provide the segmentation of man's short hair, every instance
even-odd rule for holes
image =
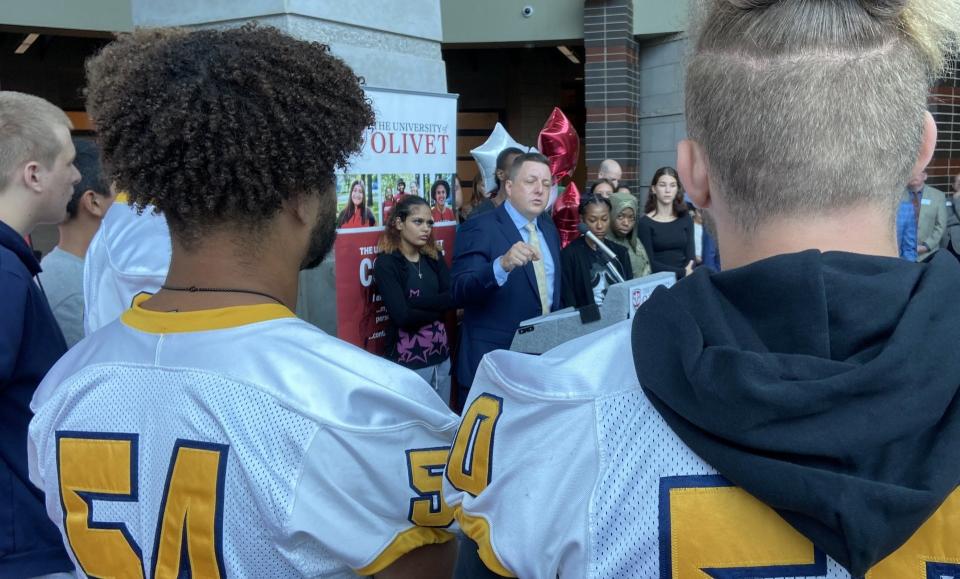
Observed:
[[[103,179],[101,168],[99,150],[93,140],[88,138],[74,138],[73,142],[76,150],[76,155],[74,163],[81,176],[81,180],[74,188],[74,192],[67,206],[68,220],[77,217],[80,199],[86,191],[90,190],[101,196],[108,197],[110,193],[109,187]]]
[[[515,157],[509,168],[508,174],[508,178],[511,182],[515,180],[520,169],[525,162],[532,162],[541,163],[549,167],[550,165],[547,157],[537,152],[530,152],[526,153],[522,153]]]
[[[615,163],[619,165],[615,160],[611,159],[607,159],[602,161],[599,167],[598,172],[604,174],[608,173],[611,169],[613,164]]]
[[[524,151],[516,147],[506,147],[497,154],[495,165],[495,169],[505,171],[509,173],[511,164],[507,162],[511,156],[523,154]],[[502,183],[499,177],[494,170],[495,191],[499,191],[502,187]]]
[[[334,175],[361,146],[363,130],[371,125],[375,117],[357,76],[323,44],[298,40],[271,27],[251,25],[229,30],[142,30],[121,36],[87,63],[87,108],[95,124],[108,181],[129,194],[130,201],[140,208],[152,204],[165,216],[173,236],[186,247],[194,245],[211,227],[237,223],[254,234],[273,218],[287,199],[300,194],[333,194]]]
[[[46,167],[51,167],[64,147],[54,130],[59,124],[71,130],[73,124],[62,110],[40,97],[12,91],[0,91],[0,191],[5,190],[10,184],[14,171],[31,161],[36,161]]]
[[[703,146],[709,160],[710,176],[741,230],[751,231],[769,217],[815,215],[834,209],[874,202],[894,208],[918,156],[929,86],[942,67],[960,24],[958,1],[878,0],[696,0],[692,5],[686,90],[686,112],[689,136]]]

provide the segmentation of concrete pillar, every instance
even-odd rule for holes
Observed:
[[[142,27],[177,26],[200,27],[238,26],[252,20],[275,27],[300,38],[329,44],[332,51],[347,62],[370,86],[437,93],[447,93],[446,73],[441,53],[442,32],[440,0],[366,0],[362,2],[348,2],[341,0],[168,0],[162,3],[151,0],[132,0],[133,25]]]
[[[645,200],[651,180],[657,168],[665,166],[676,166],[676,151],[678,142],[686,137],[686,123],[684,113],[684,96],[683,92],[684,76],[683,58],[687,47],[686,37],[679,34],[641,42],[638,49],[639,92],[638,97],[639,137],[637,170],[639,185],[634,191],[641,199]]]

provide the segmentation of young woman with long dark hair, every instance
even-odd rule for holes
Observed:
[[[582,235],[561,251],[562,290],[563,302],[565,306],[581,307],[592,304],[600,305],[603,301],[608,287],[618,282],[608,271],[600,251],[594,242]],[[609,232],[611,207],[610,201],[602,197],[587,196],[580,204],[579,209],[581,220],[597,238],[603,241]],[[614,263],[622,277],[627,281],[633,277],[630,259],[625,247],[615,244],[605,244],[616,254],[617,259]]]
[[[637,234],[643,245],[649,258],[653,273],[665,271],[673,272],[678,279],[692,273],[695,261],[694,232],[694,223],[688,212],[683,196],[683,190],[676,170],[670,167],[662,167],[656,171],[652,180],[650,190],[644,210],[645,215],[637,222]]]
[[[366,207],[366,196],[364,183],[358,179],[351,184],[350,196],[348,200],[347,207],[340,213],[337,223],[337,228],[356,228],[374,226],[376,222],[375,218],[371,211]]]
[[[446,404],[450,404],[450,361],[447,331],[443,320],[447,311],[453,309],[449,272],[432,232],[434,222],[429,204],[421,197],[406,194],[394,207],[378,243],[381,253],[375,262],[374,275],[377,287],[390,318],[390,324],[387,333],[387,358],[420,374],[438,393]]]

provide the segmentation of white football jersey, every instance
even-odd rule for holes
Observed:
[[[447,465],[443,491],[447,504],[455,509],[461,528],[477,542],[482,561],[500,575],[527,579],[582,578],[704,579],[817,577],[835,579],[851,577],[844,569],[786,523],[776,512],[729,482],[695,454],[676,436],[645,396],[636,377],[631,348],[631,320],[567,343],[538,357],[500,350],[487,355],[479,367]],[[930,579],[960,575],[960,492],[955,492],[910,541],[871,570],[866,579]]]
[[[450,540],[453,512],[441,500],[442,471],[458,419],[417,374],[322,333],[279,305],[257,305],[193,312],[152,312],[136,306],[68,352],[53,368],[35,393],[28,443],[32,481],[45,492],[48,516],[60,527],[66,546],[82,576],[175,578],[180,576],[254,578],[341,577],[374,574],[418,546]]]
[[[139,215],[134,207],[127,205],[126,195],[118,193],[117,198],[104,217],[98,230],[88,248],[84,265],[84,335],[88,336],[95,331],[116,319],[131,306],[133,297],[142,292],[155,293],[165,279],[171,259],[171,242],[167,223],[163,216],[154,214],[153,207],[149,206]]]

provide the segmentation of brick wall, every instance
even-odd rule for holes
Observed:
[[[638,185],[638,144],[639,140],[638,111],[638,59],[637,44],[633,36],[633,0],[586,0],[584,13],[585,81],[585,103],[587,116],[585,142],[588,184],[595,180],[601,161],[610,158],[618,161],[623,169],[622,182],[633,189]]]
[[[936,121],[938,132],[937,147],[932,161],[928,168],[928,184],[945,191],[949,191],[953,176],[960,174],[960,120],[958,116],[960,112],[960,62],[956,57],[950,63],[944,76],[933,90],[929,100],[929,108]]]

